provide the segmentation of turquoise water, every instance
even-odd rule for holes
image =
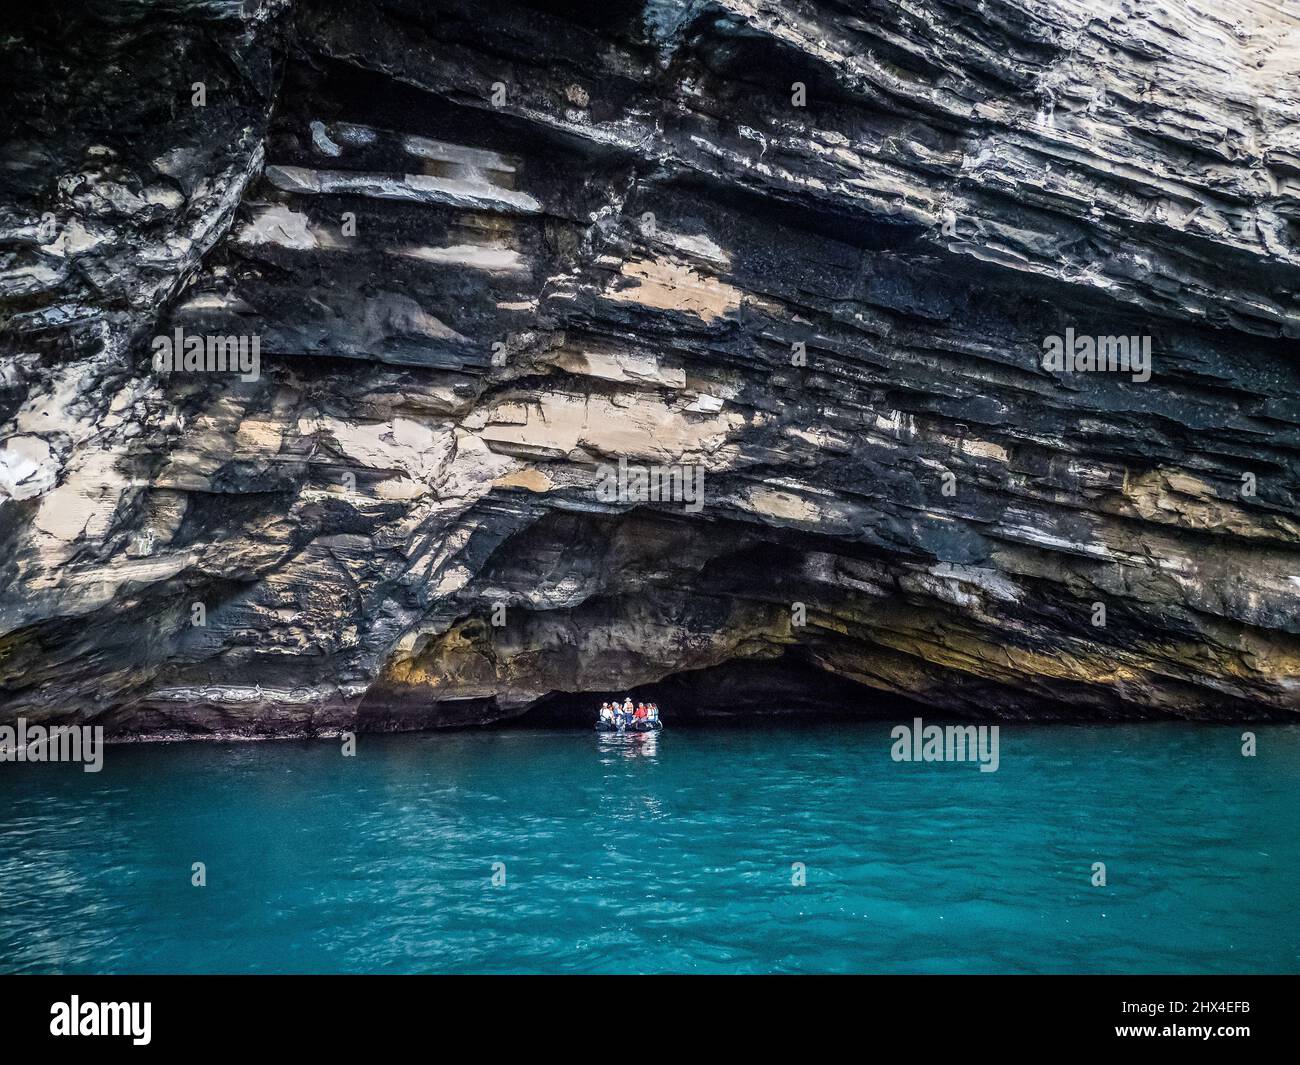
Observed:
[[[72,766],[0,764],[0,970],[8,972],[538,972],[1298,972],[1300,962],[1300,728],[1258,726],[1259,755],[1240,755],[1241,728],[1157,725],[1094,728],[1002,726],[1000,770],[981,774],[973,764],[895,764],[887,724],[841,724],[767,729],[678,729],[651,736],[607,737],[577,731],[513,731],[361,737],[356,758],[342,758],[337,742],[111,746],[99,775]],[[191,887],[191,864],[206,862],[207,887]],[[1095,861],[1106,862],[1108,886],[1089,884]],[[806,863],[807,886],[791,885],[794,862]],[[496,862],[505,863],[505,884],[491,884]]]

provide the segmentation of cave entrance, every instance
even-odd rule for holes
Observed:
[[[838,718],[902,720],[919,713],[918,704],[822,670],[791,653],[772,659],[735,659],[715,666],[673,674],[661,680],[621,690],[547,693],[521,715],[501,723],[501,727],[557,728],[592,727],[600,703],[630,696],[634,702],[656,702],[666,727],[702,725],[817,721]]]

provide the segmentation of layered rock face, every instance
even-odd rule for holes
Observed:
[[[325,0],[299,4],[137,0],[36,13],[3,43],[4,168],[0,169],[0,717],[103,723],[114,734],[284,733],[474,725],[633,687],[728,710],[898,707],[990,717],[1292,718],[1300,704],[1300,9],[1289,3],[1091,0],[605,0]],[[203,359],[171,365],[158,339],[203,344]]]

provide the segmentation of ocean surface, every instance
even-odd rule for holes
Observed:
[[[1300,726],[1256,726],[1258,755],[1242,757],[1241,726],[1002,726],[999,771],[982,774],[974,763],[894,763],[887,723],[670,729],[654,736],[605,737],[586,731],[501,731],[359,737],[356,757],[342,757],[338,741],[111,745],[98,775],[71,765],[0,765],[0,972],[131,972],[862,972],[923,973],[1300,972]],[[1092,887],[1094,862],[1105,862],[1106,887]],[[205,863],[206,887],[191,886],[195,862]]]

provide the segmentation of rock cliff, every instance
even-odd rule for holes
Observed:
[[[1097,0],[265,0],[96,0],[29,13],[1,44],[0,329],[0,716],[102,723],[113,733],[292,733],[483,724],[635,687],[718,709],[921,706],[933,713],[1014,718],[1294,718],[1300,702],[1300,13],[1296,3]]]

